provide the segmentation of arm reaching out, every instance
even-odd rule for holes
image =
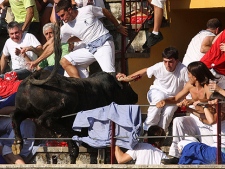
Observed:
[[[104,15],[107,19],[113,23],[117,30],[117,31],[126,36],[128,36],[128,34],[127,27],[123,26],[124,25],[119,24],[115,17],[113,16],[111,12],[104,8],[102,8],[102,11]]]
[[[119,81],[123,81],[127,82],[136,81],[140,79],[142,77],[146,75],[147,75],[147,68],[143,68],[145,69],[142,69],[128,76],[124,75],[126,74],[118,73],[116,76],[117,80]]]

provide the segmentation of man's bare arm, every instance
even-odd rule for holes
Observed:
[[[132,157],[126,153],[125,153],[121,150],[119,146],[115,146],[115,156],[118,163],[121,164],[125,163],[133,159],[132,158]]]
[[[5,9],[5,7],[10,5],[9,2],[9,0],[5,0],[1,3],[0,4],[0,9]]]
[[[199,118],[203,119],[206,118],[204,113],[202,108],[202,112],[201,110],[200,112],[198,108],[197,110],[189,107],[186,108],[187,112],[188,112],[193,114]]]
[[[213,39],[216,37],[214,36],[207,36],[207,38],[206,36],[202,42],[200,50],[201,53],[205,53],[211,48]]]
[[[5,70],[7,66],[8,57],[3,54],[2,53],[1,60],[1,74],[4,74],[5,72]]]
[[[22,27],[22,30],[23,32],[27,29],[31,22],[34,15],[34,7],[32,6],[27,8],[26,9],[27,14],[26,12],[26,14],[25,21]]]
[[[51,44],[47,46],[49,47],[46,47],[42,54],[34,61],[28,62],[30,69],[32,69],[36,68],[39,63],[48,57],[52,54],[53,54],[54,50],[54,43]]]
[[[128,35],[128,32],[126,27],[122,25],[120,25],[116,19],[112,14],[111,12],[104,8],[102,8],[102,11],[104,15],[109,21],[113,23],[113,24],[117,29],[117,31],[126,36]]]

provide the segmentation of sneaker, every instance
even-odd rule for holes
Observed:
[[[162,159],[161,162],[163,164],[178,164],[179,160],[179,158],[175,157],[167,159]]]
[[[142,47],[144,49],[152,47],[150,46],[154,46],[154,45],[162,40],[163,40],[163,35],[161,33],[160,31],[158,35],[156,35],[152,33],[150,35],[147,39],[145,43]]]

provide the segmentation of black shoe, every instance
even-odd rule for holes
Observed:
[[[161,33],[160,31],[158,35],[156,35],[152,33],[150,35],[147,39],[145,43],[142,47],[144,49],[152,47],[150,46],[154,46],[154,45],[162,40],[163,40],[163,35]]]
[[[163,164],[178,164],[179,160],[179,158],[173,157],[174,158],[166,159],[162,159],[161,162]]]

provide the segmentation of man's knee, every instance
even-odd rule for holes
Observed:
[[[72,65],[71,62],[69,62],[66,58],[62,58],[60,61],[61,66],[65,69],[68,65]]]

